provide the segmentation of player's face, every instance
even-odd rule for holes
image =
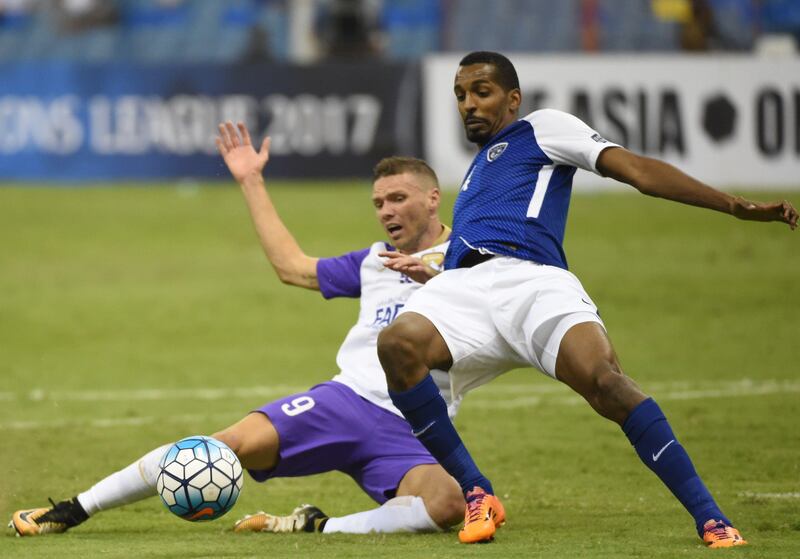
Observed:
[[[485,145],[491,138],[508,125],[515,121],[521,98],[519,89],[505,90],[495,80],[495,68],[492,64],[479,63],[459,67],[455,78],[454,91],[468,140],[481,146]]]
[[[412,173],[402,173],[402,174],[378,178],[373,185],[372,200],[379,220],[393,246],[403,253],[412,253],[424,249],[421,244],[430,229],[432,220],[438,210],[439,190],[434,188],[426,188],[423,177]]]

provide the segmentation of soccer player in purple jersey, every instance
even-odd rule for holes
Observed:
[[[378,349],[394,404],[401,410],[424,445],[459,482],[467,500],[465,524],[458,537],[466,543],[490,540],[506,515],[488,480],[481,474],[451,423],[438,390],[427,373],[432,369],[450,370],[454,396],[490,380],[501,370],[530,365],[563,382],[583,397],[600,415],[619,424],[640,457],[693,516],[699,536],[711,547],[728,547],[746,543],[712,498],[658,405],[625,376],[595,306],[575,276],[568,272],[562,245],[573,175],[578,167],[627,183],[645,194],[723,212],[744,220],[784,222],[795,230],[799,214],[788,201],[761,203],[719,192],[666,163],[632,153],[608,141],[576,117],[556,110],[540,110],[518,119],[521,96],[516,70],[505,56],[489,52],[473,52],[462,59],[455,77],[454,91],[467,138],[479,147],[455,204],[451,242],[445,260],[445,270],[413,295],[400,316],[379,336]],[[480,367],[490,368],[481,376]]]
[[[213,435],[233,449],[254,480],[261,481],[276,477],[295,477],[337,470],[349,474],[380,507],[371,510],[330,518],[312,505],[301,505],[289,516],[276,516],[262,512],[247,516],[236,524],[235,531],[354,533],[383,532],[424,532],[445,529],[460,522],[465,501],[457,483],[413,436],[406,421],[391,403],[375,347],[379,331],[390,323],[413,291],[427,280],[444,258],[449,230],[438,218],[439,190],[435,173],[421,160],[397,157],[384,159],[376,167],[371,201],[391,243],[376,242],[369,248],[329,259],[306,256],[279,217],[265,188],[262,172],[269,155],[269,139],[256,152],[242,123],[238,132],[230,122],[221,126],[217,145],[231,173],[241,187],[263,249],[283,283],[320,291],[324,297],[360,297],[360,315],[341,347],[336,361],[341,371],[333,380],[268,404],[246,415],[241,421]],[[160,460],[169,445],[162,446],[71,499],[46,507],[17,511],[10,522],[20,536],[61,533],[98,512],[154,496]],[[446,374],[440,372],[443,387],[449,388]]]

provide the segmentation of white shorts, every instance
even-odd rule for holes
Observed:
[[[474,267],[450,270],[435,277],[412,295],[401,312],[413,312],[424,316],[434,324],[449,348],[454,362],[450,370],[452,394],[456,398],[503,373],[518,367],[531,366],[555,378],[555,364],[562,338],[573,325],[593,321],[604,327],[596,307],[575,275],[563,269],[508,257],[497,256]]]

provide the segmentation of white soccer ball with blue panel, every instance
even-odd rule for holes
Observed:
[[[190,521],[204,521],[219,518],[233,507],[241,491],[243,480],[242,468],[239,460],[232,450],[222,442],[208,436],[191,436],[176,442],[165,454],[160,463],[160,472],[157,478],[157,491],[167,508],[176,515]]]

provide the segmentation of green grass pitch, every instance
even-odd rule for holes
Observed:
[[[800,234],[778,224],[744,223],[723,215],[635,195],[589,194],[574,197],[565,243],[571,266],[599,305],[626,372],[659,401],[713,493],[750,542],[750,547],[719,552],[704,549],[686,512],[638,459],[618,427],[600,418],[562,386],[531,370],[515,371],[467,396],[456,424],[469,447],[504,499],[509,520],[491,545],[460,547],[455,533],[424,535],[235,535],[229,531],[235,518],[259,509],[285,514],[300,502],[312,502],[334,516],[373,506],[350,479],[339,473],[258,484],[247,478],[240,501],[229,515],[212,523],[191,524],[172,516],[156,498],[104,513],[65,535],[29,539],[14,538],[10,529],[0,538],[0,557],[460,557],[677,558],[730,554],[757,558],[800,557]],[[281,286],[262,255],[240,193],[230,185],[148,187],[129,185],[112,188],[0,188],[0,515],[72,496],[163,442],[224,427],[266,401],[328,379],[335,373],[335,351],[358,311],[352,300],[324,301],[317,293]],[[277,206],[307,254],[326,256],[360,248],[383,237],[371,211],[368,183],[276,184],[272,191]],[[443,214],[448,217],[453,197],[448,193]]]

